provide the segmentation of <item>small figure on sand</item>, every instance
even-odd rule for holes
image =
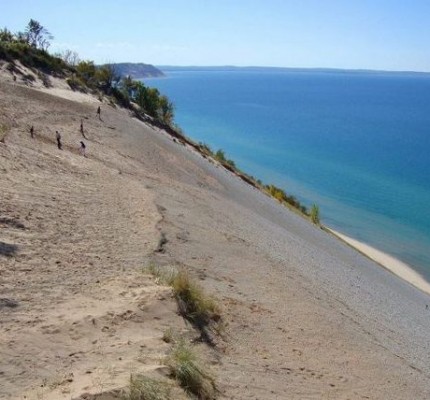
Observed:
[[[80,126],[80,131],[83,137],[86,138],[84,132],[83,119],[81,119]]]
[[[30,129],[30,134],[31,138],[34,138],[34,126],[32,125]]]
[[[101,108],[99,105],[97,109],[97,114],[99,118],[100,120],[101,118]]]
[[[84,157],[86,157],[85,150],[86,152],[86,146],[84,142],[82,141],[80,141],[79,153]]]
[[[57,145],[59,150],[62,150],[61,136],[59,132],[57,131],[56,130],[56,135]]]
[[[13,80],[15,83],[17,79],[16,75],[13,75]]]

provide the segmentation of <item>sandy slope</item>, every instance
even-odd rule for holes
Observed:
[[[168,349],[161,338],[167,327],[183,325],[167,289],[158,287],[142,270],[157,247],[160,235],[157,225],[161,218],[151,194],[145,187],[150,177],[132,175],[126,171],[134,169],[127,158],[102,143],[118,135],[113,118],[105,117],[103,122],[95,118],[95,109],[47,95],[20,86],[12,87],[1,84],[0,108],[5,115],[13,115],[15,127],[6,138],[6,146],[0,146],[1,192],[0,215],[0,310],[1,314],[0,357],[0,398],[18,398],[26,392],[27,398],[59,399],[70,398],[84,392],[97,392],[123,386],[132,372],[159,368],[159,358]],[[84,117],[91,157],[86,159],[78,155],[76,150],[79,139],[79,120]],[[59,151],[54,144],[54,132],[58,129],[62,134],[66,149]],[[36,137],[33,141],[27,132],[30,124],[35,125]]]
[[[131,118],[126,112],[103,106],[101,122],[95,118],[94,104],[78,103],[3,81],[0,85],[2,118],[13,127],[0,149],[1,218],[0,243],[0,298],[18,302],[17,308],[4,301],[0,306],[0,398],[13,399],[26,392],[29,398],[69,398],[88,390],[95,392],[122,385],[131,371],[157,368],[154,361],[167,350],[160,337],[167,326],[185,327],[165,289],[156,287],[151,279],[141,273],[141,267],[151,259],[161,264],[186,265],[222,303],[229,323],[227,342],[220,348],[221,364],[211,366],[216,370],[223,398],[233,399],[425,399],[430,397],[428,333],[430,329],[429,297],[386,271],[331,236],[319,230],[259,192],[164,135]],[[84,119],[88,141],[88,160],[76,153],[80,117]],[[58,152],[53,141],[55,129],[61,130],[67,148]],[[161,230],[168,240],[163,253],[155,253]],[[27,132],[29,124],[35,124],[37,139],[31,140]]]

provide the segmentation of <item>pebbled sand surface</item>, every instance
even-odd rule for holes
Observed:
[[[329,231],[342,240],[349,244],[354,248],[360,251],[370,258],[398,276],[428,294],[430,294],[430,283],[423,278],[420,274],[416,272],[410,267],[408,265],[397,259],[366,244],[345,235],[330,228]]]
[[[169,348],[160,338],[167,327],[186,330],[167,289],[159,286],[140,270],[152,259],[161,265],[178,265],[188,267],[203,286],[220,300],[228,323],[226,342],[219,349],[219,362],[212,364],[221,390],[220,399],[430,399],[430,325],[429,296],[403,281],[338,240],[314,226],[189,149],[173,141],[162,132],[131,118],[126,111],[102,105],[102,122],[95,117],[95,104],[67,100],[63,89],[61,98],[0,78],[0,122],[13,126],[0,150],[0,399],[75,399],[84,392],[97,393],[125,385],[131,372],[160,370],[159,359]],[[84,117],[88,158],[78,156],[79,122]],[[59,129],[66,147],[62,152],[55,147],[54,132]],[[162,252],[156,252],[162,232],[167,238]],[[31,123],[36,127],[36,139],[32,140],[27,132]]]

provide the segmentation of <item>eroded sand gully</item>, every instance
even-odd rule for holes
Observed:
[[[158,286],[140,270],[152,259],[161,264],[183,265],[190,268],[205,288],[220,299],[229,324],[226,343],[220,349],[220,363],[213,365],[221,391],[220,397],[228,399],[336,399],[425,399],[430,397],[428,334],[430,314],[425,307],[429,297],[389,273],[356,252],[310,224],[160,132],[132,119],[125,111],[103,106],[102,121],[97,120],[93,103],[79,103],[0,80],[0,110],[12,128],[0,150],[0,242],[1,246],[0,263],[0,399],[30,398],[63,399],[77,398],[83,391],[96,393],[124,385],[131,372],[159,369],[159,359],[169,347],[160,338],[167,327],[185,328],[166,287]],[[88,159],[78,156],[79,119],[83,118],[87,137]],[[59,129],[66,147],[60,152],[54,145],[54,132]],[[162,253],[156,252],[161,232],[168,238]],[[29,137],[28,128],[35,124],[36,140]]]

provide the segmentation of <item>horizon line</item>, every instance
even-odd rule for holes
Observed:
[[[287,70],[306,71],[336,72],[336,71],[352,72],[383,73],[406,74],[417,74],[430,75],[430,71],[399,70],[388,70],[380,69],[382,70],[367,68],[349,68],[327,67],[291,67],[269,66],[256,66],[250,65],[246,66],[228,65],[185,65],[151,64],[157,68],[180,68],[187,69],[185,68],[194,69],[200,68],[223,69],[266,69]]]

